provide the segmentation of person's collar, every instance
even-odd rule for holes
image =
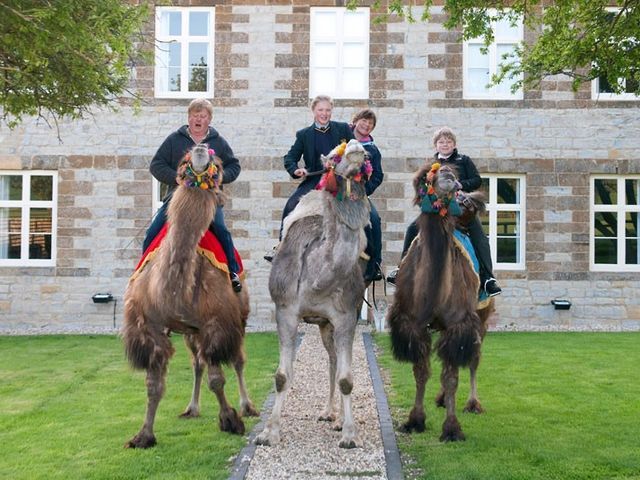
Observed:
[[[316,130],[323,133],[328,131],[330,127],[330,122],[329,122],[325,125],[324,126],[318,123],[319,122],[314,122],[314,126],[315,130]]]

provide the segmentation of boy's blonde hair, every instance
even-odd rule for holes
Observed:
[[[331,105],[332,109],[334,105],[333,100],[330,96],[326,95],[317,95],[311,102],[310,107],[312,111],[318,103],[324,101],[328,102]]]
[[[435,147],[438,140],[443,137],[449,139],[453,141],[454,145],[457,145],[456,136],[450,127],[445,126],[435,131],[433,135],[432,142]]]
[[[210,101],[204,98],[198,98],[191,101],[188,107],[188,115],[190,115],[194,112],[197,112],[202,110],[206,110],[211,118],[213,117],[213,106]]]

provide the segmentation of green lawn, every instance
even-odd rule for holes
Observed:
[[[434,479],[510,479],[640,479],[640,333],[489,333],[483,345],[483,357],[479,372],[479,396],[487,412],[479,415],[461,413],[468,394],[468,370],[461,371],[457,406],[459,419],[467,438],[465,442],[443,444],[438,440],[445,410],[435,408],[433,400],[439,386],[440,362],[432,357],[433,374],[428,383],[425,404],[427,411],[427,431],[420,434],[397,434],[407,478]],[[385,373],[387,392],[395,427],[404,422],[413,404],[415,386],[410,364],[401,364],[391,359],[389,337],[381,334],[375,336],[378,347],[378,362]]]
[[[154,429],[159,445],[149,450],[124,449],[122,445],[138,431],[143,422],[146,400],[144,373],[130,369],[125,360],[121,340],[114,336],[40,336],[36,337],[0,337],[0,478],[13,479],[193,479],[197,478],[226,479],[234,457],[246,443],[246,437],[220,433],[217,423],[218,405],[212,393],[204,386],[201,397],[201,418],[187,420],[177,418],[190,400],[192,379],[190,363],[181,336],[173,336],[176,353],[170,364],[165,396],[159,408]],[[248,334],[246,345],[248,360],[245,371],[249,394],[259,410],[272,388],[278,355],[278,342],[276,333]],[[227,369],[226,392],[233,405],[238,406],[237,383],[232,369]],[[259,419],[245,419],[248,433]]]

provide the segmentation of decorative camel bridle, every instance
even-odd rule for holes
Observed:
[[[220,177],[218,168],[214,161],[215,151],[212,149],[208,149],[208,153],[210,159],[206,170],[199,174],[194,171],[191,158],[191,151],[185,155],[183,163],[178,168],[176,180],[179,185],[191,188],[199,188],[204,190],[213,189],[219,189]]]
[[[457,201],[458,191],[452,191],[443,196],[438,195],[433,185],[434,178],[442,165],[437,162],[432,164],[430,171],[423,178],[418,190],[418,196],[421,200],[421,211],[424,213],[433,213],[445,218],[447,214],[454,216],[459,216],[463,213]]]
[[[332,194],[337,200],[341,201],[344,199],[340,190],[340,185],[344,180],[346,183],[346,198],[353,200],[358,200],[367,195],[358,196],[352,192],[351,186],[351,182],[362,183],[367,181],[370,177],[373,171],[371,163],[365,151],[365,160],[362,165],[359,172],[352,177],[348,178],[336,172],[336,165],[342,161],[347,145],[345,140],[337,147],[335,156],[327,160],[322,176],[316,188],[319,190],[325,190]]]

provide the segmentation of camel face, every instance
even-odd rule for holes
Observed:
[[[193,170],[198,174],[204,172],[209,164],[210,154],[208,146],[203,144],[199,144],[192,149],[191,156],[191,162]]]
[[[450,167],[446,166],[442,166],[439,170],[433,184],[434,189],[438,197],[443,197],[451,193],[455,192],[456,188],[456,176],[454,172]]]

